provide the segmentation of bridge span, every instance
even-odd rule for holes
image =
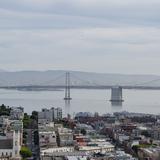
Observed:
[[[6,89],[24,91],[50,91],[61,90],[65,90],[65,95],[63,99],[67,102],[69,103],[70,99],[71,101],[72,99],[70,95],[70,89],[96,89],[103,90],[110,89],[111,91],[111,98],[110,100],[112,105],[122,105],[123,99],[123,89],[127,89],[146,90],[160,90],[160,86],[152,86],[154,81],[155,82],[160,81],[160,79],[153,80],[146,82],[141,83],[141,84],[124,85],[118,84],[120,85],[105,85],[97,84],[94,82],[84,80],[72,74],[72,78],[73,77],[79,80],[83,83],[71,82],[70,73],[68,72],[66,72],[64,82],[59,84],[55,83],[58,81],[63,80],[63,74],[58,77],[54,78],[54,79],[47,82],[43,82],[42,84],[36,84],[38,83],[27,85],[16,85],[16,84],[5,86],[0,86],[0,89]],[[52,84],[49,83],[52,82]]]
[[[64,89],[67,87],[64,85],[42,85],[44,86],[40,85],[16,85],[18,86],[14,85],[16,86],[0,86],[1,89],[10,89],[25,90],[36,90],[41,89],[45,90],[54,89]],[[70,85],[70,88],[73,89],[111,89],[115,86],[107,85],[103,85],[99,86],[95,85],[96,86],[92,85]],[[127,85],[129,86],[122,86],[121,84],[122,89],[132,89],[147,90],[160,90],[160,86],[156,87],[152,86],[133,86]]]

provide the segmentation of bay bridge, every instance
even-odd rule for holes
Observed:
[[[65,93],[64,100],[69,100],[69,102],[72,98],[71,99],[70,89],[111,89],[111,101],[123,101],[122,96],[122,89],[137,89],[156,90],[160,90],[160,86],[156,86],[152,85],[153,83],[158,82],[160,81],[160,79],[155,79],[141,83],[132,85],[114,84],[113,85],[97,84],[97,82],[89,81],[90,80],[85,80],[78,76],[72,73],[68,72],[64,73],[66,74],[62,74],[49,81],[37,84],[23,85],[16,85],[0,86],[0,88],[7,89],[27,90],[30,91],[35,90],[39,90],[39,89],[43,90],[60,89],[65,89]],[[114,98],[114,97],[119,97],[115,99]]]

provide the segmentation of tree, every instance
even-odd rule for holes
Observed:
[[[37,130],[35,131],[34,132],[34,143],[35,145],[39,145],[39,137],[38,130]]]
[[[4,115],[9,116],[10,114],[11,108],[9,108],[9,107],[4,105],[3,103],[0,107],[0,116]]]
[[[87,133],[85,129],[81,129],[81,134],[86,135],[86,133]]]
[[[33,111],[31,117],[31,119],[33,119],[37,121],[38,121],[38,112],[37,111]]]
[[[146,137],[151,137],[151,136],[147,130],[144,130],[141,132],[141,136],[142,135]]]
[[[31,120],[30,116],[26,113],[24,113],[23,124],[24,129],[25,129],[29,128],[32,120]]]
[[[134,145],[133,147],[132,145],[132,149],[135,153],[137,156],[139,147],[138,145]]]
[[[150,139],[150,143],[152,146],[153,142],[153,139]]]
[[[32,156],[32,154],[31,150],[27,147],[22,147],[20,151],[20,153],[23,159],[24,159],[28,158]]]

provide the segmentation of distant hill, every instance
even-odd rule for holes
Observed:
[[[1,69],[0,68],[0,72],[7,72],[5,70]]]
[[[152,75],[136,75],[118,74],[98,73],[86,72],[74,71],[70,71],[71,77],[71,84],[76,85],[134,85],[139,84],[153,86],[160,86],[160,76]],[[67,72],[63,70],[59,70],[39,71],[23,71],[11,72],[0,70],[0,86],[5,86],[26,85],[60,85],[64,84],[65,80],[65,72]],[[149,82],[150,80],[150,83],[146,83]]]

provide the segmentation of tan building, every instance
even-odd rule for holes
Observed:
[[[56,147],[57,145],[57,139],[56,135],[54,131],[48,131],[44,132],[39,132],[39,142],[40,148],[45,148]]]
[[[58,128],[58,142],[59,146],[63,147],[64,146],[72,146],[74,143],[72,130],[65,128],[61,127],[63,128]]]

